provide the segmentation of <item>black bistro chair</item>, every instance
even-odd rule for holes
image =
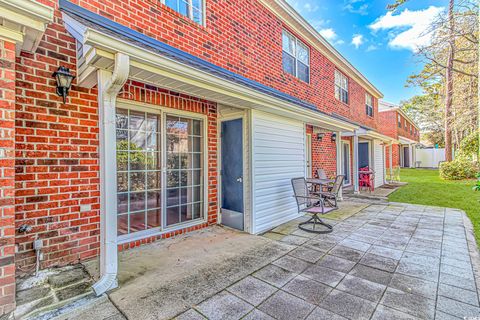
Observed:
[[[325,206],[324,198],[319,194],[311,192],[308,187],[305,178],[302,177],[298,178],[293,178],[291,181],[298,208],[299,213],[303,212],[312,214],[312,217],[308,220],[299,224],[299,228],[307,232],[318,233],[328,233],[332,232],[333,228],[332,226],[322,221],[318,216],[319,215],[328,213],[337,209],[336,207],[329,206]]]

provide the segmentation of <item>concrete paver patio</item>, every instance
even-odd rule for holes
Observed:
[[[217,292],[185,308],[176,318],[180,320],[193,319],[309,319],[461,319],[480,316],[480,308],[477,284],[479,259],[470,224],[461,210],[392,203],[369,205],[356,214],[343,220],[328,220],[334,227],[333,232],[325,235],[317,235],[298,230],[297,225],[301,218],[281,226],[264,235],[271,244],[278,247],[271,262],[264,261],[256,268],[251,265],[241,276],[216,286]],[[115,303],[123,314],[122,307]]]

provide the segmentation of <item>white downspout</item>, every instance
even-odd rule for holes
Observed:
[[[354,194],[359,194],[359,169],[358,171],[359,146],[358,131],[356,130],[354,131],[353,140],[353,174],[354,190]]]
[[[390,183],[392,183],[394,181],[393,176],[393,150],[394,144],[392,143],[390,144],[389,153],[389,161],[390,179]]]
[[[116,194],[117,190],[116,183],[116,141],[115,118],[116,98],[128,78],[130,66],[129,61],[129,56],[122,53],[116,53],[113,73],[109,71],[103,70],[98,70],[98,95],[100,150],[100,267],[100,279],[92,286],[97,296],[117,287],[118,283],[117,279],[118,263],[117,234],[117,199]]]

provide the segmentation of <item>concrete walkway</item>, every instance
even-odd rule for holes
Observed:
[[[206,253],[196,248],[196,257],[189,260],[194,269],[186,270],[189,264],[181,264],[176,271],[182,275],[165,285],[163,273],[172,274],[172,270],[152,267],[162,254],[155,255],[144,273],[132,274],[121,288],[110,294],[110,298],[120,311],[107,317],[99,314],[95,319],[163,319],[176,316],[178,320],[193,319],[334,319],[462,319],[466,317],[480,317],[479,299],[477,286],[479,259],[470,223],[460,210],[391,203],[387,205],[371,205],[343,220],[331,220],[335,230],[327,235],[315,235],[297,229],[298,221],[289,222],[260,237],[231,232],[232,237],[225,248],[219,244],[226,239],[221,239]],[[95,314],[95,308],[107,308],[103,300],[103,307],[93,306],[85,311],[90,315]],[[90,319],[80,312],[69,319]],[[225,250],[229,245],[236,249],[229,254],[216,250]],[[191,235],[190,243],[198,242],[197,235]],[[198,270],[194,259],[204,262]],[[144,246],[142,254],[148,254],[150,246]],[[132,250],[135,257],[141,257],[137,250]],[[220,255],[222,259],[214,259],[215,253]],[[176,281],[178,289],[172,289]]]

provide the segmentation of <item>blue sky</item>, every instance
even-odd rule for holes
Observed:
[[[422,69],[422,63],[414,53],[418,47],[429,43],[430,35],[428,31],[429,22],[435,19],[444,9],[447,5],[448,0],[411,0],[395,12],[388,12],[385,7],[395,0],[287,0],[292,6],[324,36],[343,55],[378,88],[382,91],[386,100],[395,103],[405,100],[422,91],[418,88],[406,88],[405,84],[408,76]]]

